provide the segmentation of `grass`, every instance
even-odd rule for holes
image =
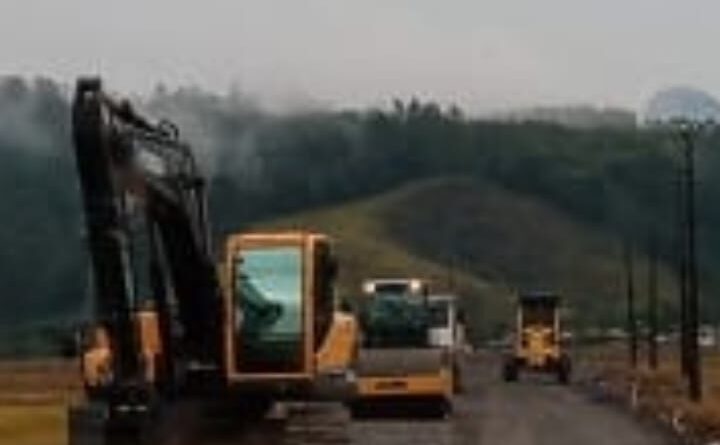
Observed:
[[[594,352],[585,355],[584,360],[596,368],[596,372],[603,377],[612,396],[629,401],[633,399],[632,392],[634,387],[635,409],[642,413],[652,416],[668,423],[674,423],[683,434],[693,439],[707,441],[720,439],[720,355],[717,350],[705,350],[703,356],[703,400],[699,403],[692,403],[687,396],[687,386],[680,372],[680,364],[675,345],[668,346],[661,353],[659,366],[656,370],[649,369],[645,363],[640,363],[637,369],[633,370],[628,363],[626,350],[621,344],[610,347],[597,348]]]
[[[393,238],[418,255],[447,262],[452,255],[467,269],[491,282],[510,288],[543,288],[558,291],[575,312],[579,321],[595,323],[600,319],[622,319],[624,307],[621,303],[623,271],[621,241],[595,225],[578,221],[574,216],[536,197],[503,188],[493,184],[461,179],[431,181],[415,185],[396,197],[386,208],[385,218]],[[660,286],[661,298],[667,299],[675,289],[672,272],[663,268],[660,274],[663,278]],[[637,251],[636,266],[638,271],[646,270],[646,259]],[[637,280],[637,293],[644,292],[644,280]]]
[[[362,201],[315,211],[302,213],[285,218],[259,224],[256,228],[265,229],[296,229],[315,230],[330,234],[335,240],[341,267],[339,279],[342,290],[347,294],[359,294],[362,281],[369,277],[406,276],[423,276],[434,281],[436,287],[441,288],[447,285],[449,269],[446,265],[414,254],[403,245],[397,242],[388,232],[388,225],[383,215],[388,206],[392,206],[398,198],[416,194],[417,189],[410,187]],[[459,285],[480,292],[487,290],[490,284],[477,277],[460,272],[455,278]]]
[[[61,403],[65,401],[80,389],[80,383],[78,379],[79,371],[77,364],[73,361],[58,359],[39,359],[37,360],[26,360],[0,361],[0,404],[13,402],[22,403],[38,402],[49,403]]]
[[[359,201],[304,213],[260,224],[255,228],[312,229],[330,234],[336,239],[340,265],[340,287],[344,295],[358,295],[362,280],[368,277],[417,276],[429,278],[435,291],[443,292],[450,289],[468,298],[475,310],[475,329],[486,330],[497,323],[504,324],[510,319],[510,297],[516,289],[539,287],[553,289],[564,295],[577,316],[584,319],[622,317],[623,303],[617,296],[622,294],[622,269],[620,241],[609,236],[593,225],[580,223],[570,215],[535,198],[490,184],[462,178],[441,178],[412,183],[396,190]],[[667,298],[674,290],[673,273],[662,268],[661,298]],[[637,270],[646,270],[645,258],[638,254],[636,261]],[[644,293],[642,280],[638,281],[637,293]],[[454,271],[447,265],[455,263]]]
[[[481,331],[492,324],[491,320],[507,319],[510,290],[500,281],[490,281],[461,269],[452,270],[443,262],[416,253],[392,234],[389,222],[388,209],[393,207],[401,200],[422,200],[424,195],[446,181],[432,182],[411,186],[361,201],[294,215],[283,219],[264,222],[253,229],[296,229],[313,230],[329,234],[335,241],[340,267],[338,280],[340,296],[351,301],[360,294],[362,281],[368,278],[419,277],[430,280],[432,292],[452,292],[467,297],[465,307],[469,319],[476,331]],[[407,211],[417,211],[417,207],[406,207]]]
[[[66,409],[64,404],[43,404],[41,405],[0,405],[0,445],[61,445],[66,443]]]
[[[67,420],[66,415],[67,406],[78,393],[79,388],[77,364],[67,361],[46,359],[48,360],[18,361],[8,361],[0,362],[0,445],[60,445],[66,443]]]

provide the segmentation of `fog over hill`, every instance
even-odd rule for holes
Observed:
[[[599,107],[588,105],[570,105],[566,106],[542,106],[516,110],[493,116],[498,119],[513,122],[538,122],[556,124],[573,128],[589,129],[596,128],[630,128],[636,126],[636,115],[634,111],[628,109],[604,107]]]
[[[664,89],[659,91],[648,101],[643,116],[643,120],[647,122],[657,122],[668,121],[676,119],[683,119],[699,121],[709,121],[720,122],[720,101],[710,94],[701,90],[692,87],[682,86]]]

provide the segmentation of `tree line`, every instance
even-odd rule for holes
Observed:
[[[161,88],[140,101],[150,113],[177,121],[182,133],[193,145],[210,180],[211,217],[217,234],[241,229],[252,223],[315,207],[327,206],[383,192],[413,181],[440,176],[474,177],[537,197],[602,230],[634,240],[642,249],[650,227],[661,233],[663,259],[672,262],[675,219],[673,187],[679,161],[678,148],[668,133],[634,126],[572,128],[552,123],[490,121],[465,115],[460,108],[416,100],[391,100],[385,108],[353,110],[311,110],[282,114],[270,114],[239,93],[218,94],[191,88],[172,90]],[[69,89],[48,79],[29,80],[11,76],[0,81],[0,229],[0,298],[3,302],[0,323],[7,324],[74,317],[86,310],[89,278],[83,243],[83,225],[69,135]],[[720,234],[710,230],[720,222],[720,211],[712,205],[720,189],[720,143],[710,135],[699,152],[700,180],[699,214],[704,286],[710,291],[719,287],[711,271],[720,264]]]

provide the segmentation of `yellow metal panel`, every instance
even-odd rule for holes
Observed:
[[[415,397],[437,396],[452,397],[453,389],[452,373],[444,369],[436,374],[422,374],[394,377],[362,377],[358,379],[357,390],[359,398],[388,397],[406,397],[410,398]]]
[[[542,367],[546,365],[549,359],[557,359],[560,355],[559,345],[557,341],[553,341],[554,329],[544,326],[532,326],[526,328],[521,331],[521,336],[525,338],[526,342],[525,346],[521,348],[518,355],[526,360],[527,364],[532,367]]]
[[[140,310],[135,315],[135,320],[140,348],[140,355],[142,362],[145,380],[149,382],[155,381],[157,374],[156,366],[158,357],[163,353],[162,342],[160,336],[159,322],[157,312],[153,310]]]
[[[349,368],[357,355],[357,348],[359,332],[359,328],[356,319],[352,315],[340,313],[335,313],[333,317],[332,323],[326,338],[316,356],[316,366],[319,372],[326,372]]]
[[[111,381],[112,377],[112,363],[113,359],[110,344],[110,338],[106,329],[97,325],[89,333],[90,344],[87,350],[83,351],[81,358],[82,377],[85,384],[90,387],[100,387]]]

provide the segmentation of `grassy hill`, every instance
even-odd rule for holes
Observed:
[[[510,321],[513,296],[518,289],[539,288],[557,290],[564,295],[573,320],[579,325],[622,325],[625,316],[624,287],[620,240],[609,235],[598,226],[580,222],[570,214],[534,196],[511,191],[490,183],[464,178],[441,178],[413,182],[389,192],[352,202],[300,213],[259,223],[251,229],[310,229],[330,234],[334,238],[340,263],[339,288],[342,298],[352,301],[359,293],[362,281],[367,278],[410,276],[428,278],[435,292],[453,292],[462,296],[472,335],[476,338],[499,332]],[[58,337],[56,323],[47,322],[16,329],[0,329],[0,355],[22,355],[58,347],[52,340]],[[676,281],[674,275],[661,265],[660,284],[663,318],[671,318]],[[642,315],[646,289],[647,261],[641,254],[636,259],[636,286],[638,305]]]
[[[464,303],[476,332],[485,333],[508,321],[510,303],[513,290],[531,288],[556,289],[565,296],[573,317],[578,323],[621,324],[624,316],[624,293],[620,241],[605,234],[592,225],[580,223],[565,213],[536,198],[468,179],[444,178],[413,183],[391,192],[349,204],[308,212],[259,224],[256,228],[306,228],[328,233],[335,237],[341,266],[340,287],[345,297],[357,295],[362,279],[369,277],[412,276],[429,277],[437,291],[454,290],[464,297]],[[673,275],[661,264],[660,296],[666,302],[670,300],[675,284]],[[640,256],[636,260],[638,304],[644,301],[647,260]]]

